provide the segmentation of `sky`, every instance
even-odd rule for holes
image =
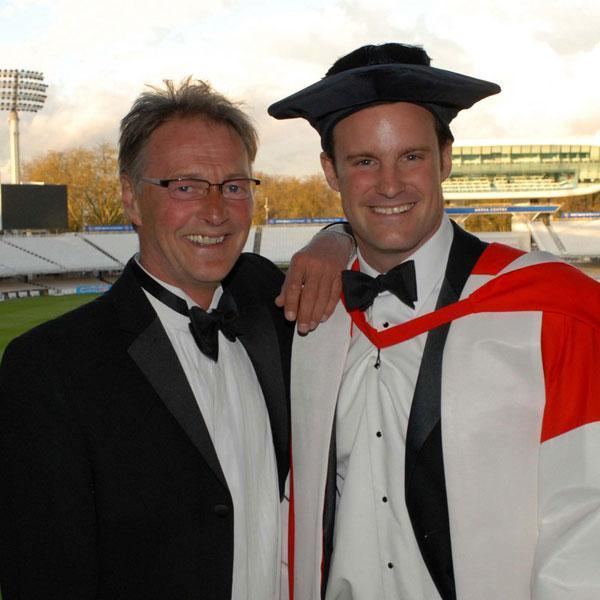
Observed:
[[[248,0],[0,0],[0,67],[43,71],[48,88],[46,105],[39,113],[20,113],[21,155],[22,163],[50,151],[117,142],[119,121],[146,85],[160,85],[163,79],[180,80],[189,75],[210,82],[215,89],[243,105],[258,127],[262,144],[254,168],[272,174],[303,176],[319,172],[319,141],[316,132],[303,120],[275,121],[266,114],[267,105],[320,79],[337,58],[362,45],[394,41],[422,45],[433,59],[432,65],[499,83],[504,91],[459,114],[452,127],[457,143],[600,143],[600,2],[594,0],[551,2],[544,0],[367,0],[266,0],[255,3]],[[10,176],[7,112],[0,116],[0,179],[8,183]]]

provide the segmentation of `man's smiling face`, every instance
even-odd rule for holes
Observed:
[[[243,249],[251,223],[253,201],[251,196],[243,200],[225,199],[218,188],[212,186],[206,197],[193,201],[178,201],[171,198],[167,189],[143,182],[137,188],[125,177],[123,183],[123,201],[127,213],[139,235],[141,263],[151,273],[164,281],[180,288],[205,308],[210,302],[215,289],[229,272]],[[204,179],[216,183],[228,179],[251,176],[251,167],[246,150],[239,135],[227,125],[200,118],[177,118],[162,124],[151,135],[143,152],[145,178],[166,179],[186,176]]]
[[[432,236],[440,225],[444,212],[441,184],[451,171],[451,143],[439,148],[433,116],[428,110],[415,104],[399,102],[372,106],[356,112],[340,121],[335,127],[333,135],[335,159],[322,153],[321,161],[328,182],[333,189],[340,192],[345,215],[352,226],[357,243],[364,258],[371,266],[381,272],[386,272],[409,256]]]

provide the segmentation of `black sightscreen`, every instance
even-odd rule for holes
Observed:
[[[67,187],[62,185],[2,184],[1,188],[2,230],[27,229],[37,229],[66,230],[68,226],[67,219]]]

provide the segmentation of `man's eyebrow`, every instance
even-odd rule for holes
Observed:
[[[193,179],[200,179],[204,178],[203,176],[197,173],[195,173],[185,172],[187,173],[175,174],[164,179],[184,179],[188,178]]]
[[[404,149],[399,153],[402,155],[414,153],[421,152],[431,152],[432,150],[432,146],[426,145],[423,145],[419,146],[411,146]]]
[[[404,155],[412,153],[421,152],[432,152],[432,146],[426,145],[420,146],[408,146],[402,149],[398,153],[398,155]],[[377,158],[377,153],[365,150],[361,152],[353,152],[344,156],[344,160],[351,160],[363,158]]]
[[[206,181],[211,181],[204,175],[200,174],[196,172],[185,172],[181,174],[177,174],[162,178],[163,179],[198,179]],[[234,172],[224,176],[221,181],[225,181],[235,179],[240,179],[249,178],[253,175],[246,173],[238,172]]]
[[[351,160],[361,158],[371,158],[375,157],[374,153],[366,151],[362,152],[354,152],[350,154],[344,156],[344,159],[349,160]]]

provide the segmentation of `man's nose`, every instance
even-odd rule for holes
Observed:
[[[394,165],[383,165],[380,170],[376,186],[376,191],[385,197],[392,198],[398,195],[406,187],[401,173],[401,169]]]
[[[227,220],[227,210],[226,201],[223,196],[221,187],[214,185],[209,188],[207,195],[198,202],[198,212],[203,219],[214,225],[219,225]]]

